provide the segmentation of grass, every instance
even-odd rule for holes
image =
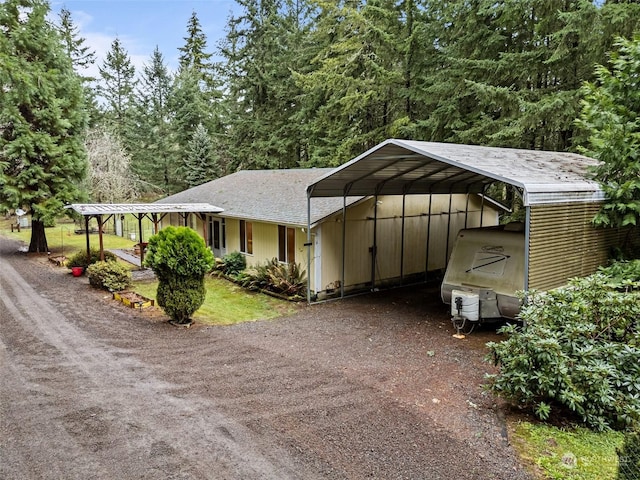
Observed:
[[[250,292],[239,286],[227,280],[214,277],[205,277],[206,296],[204,304],[194,315],[194,320],[200,324],[215,325],[230,325],[243,322],[274,318],[293,313],[298,307],[293,303],[277,299],[264,294]],[[157,287],[157,281],[135,282],[133,290],[145,297],[155,299]]]
[[[274,318],[293,313],[298,308],[295,304],[262,294],[252,293],[226,280],[207,276],[206,283],[207,292],[203,306],[195,313],[194,318],[198,323],[212,325],[229,325],[249,321]],[[60,220],[56,226],[46,229],[47,241],[52,256],[64,255],[68,258],[76,252],[86,250],[86,236],[82,234],[75,234],[76,225],[69,221]],[[0,223],[0,235],[17,240],[29,243],[31,235],[31,229],[23,229],[19,232],[11,232],[10,221],[1,218]],[[103,234],[104,249],[131,249],[136,242],[126,237]],[[137,282],[134,287],[134,291],[146,297],[155,299],[157,282]],[[92,248],[97,248],[99,244],[98,234],[90,234],[90,244]]]
[[[68,222],[60,221],[53,227],[46,228],[46,234],[48,246],[52,256],[64,255],[68,258],[74,253],[81,250],[86,250],[86,234],[76,234],[74,229],[79,228],[73,222],[67,221]],[[11,232],[10,222],[4,219],[0,221],[0,235],[9,238],[22,241],[28,245],[31,237],[31,228],[23,229],[19,232],[15,231]],[[115,235],[103,234],[104,249],[131,249],[136,242],[131,240],[127,237],[120,237]],[[90,244],[92,248],[99,248],[99,238],[98,234],[90,234]]]
[[[608,432],[598,433],[585,428],[579,427],[568,429],[551,426],[546,424],[523,421],[519,421],[511,427],[511,439],[514,446],[523,460],[534,468],[538,474],[539,478],[559,480],[612,480],[617,478],[618,458],[616,448],[621,447],[624,435],[620,432]]]

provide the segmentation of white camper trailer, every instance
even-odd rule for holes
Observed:
[[[524,226],[520,223],[512,223],[506,225],[482,228],[466,229],[459,232],[448,263],[441,288],[441,294],[443,302],[451,305],[452,321],[459,332],[469,333],[475,325],[484,321],[506,318],[513,319],[519,313],[520,303],[515,292],[524,289],[525,259],[525,247]]]

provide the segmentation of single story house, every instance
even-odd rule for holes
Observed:
[[[435,195],[427,193],[406,196],[373,194],[315,198],[310,199],[307,194],[307,187],[336,170],[325,168],[240,171],[181,192],[156,202],[174,204],[205,203],[218,206],[222,212],[189,217],[187,224],[202,235],[217,257],[236,251],[242,252],[251,266],[276,258],[283,262],[297,262],[307,273],[311,298],[321,298],[335,294],[424,279],[427,273],[444,269],[457,232],[463,228],[498,224],[501,207],[483,196],[481,192]],[[163,219],[163,224],[184,225],[185,218],[171,214]]]

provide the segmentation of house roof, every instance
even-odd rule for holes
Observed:
[[[480,193],[487,184],[499,181],[519,187],[523,190],[525,205],[545,203],[559,203],[577,201],[602,200],[604,195],[597,182],[589,179],[589,168],[597,164],[596,160],[579,154],[428,142],[391,139],[380,144],[310,184],[308,190],[310,197],[327,197],[347,195],[386,195],[433,193]]]
[[[243,170],[178,193],[156,202],[156,204],[171,203],[208,203],[219,206],[223,211],[222,216],[227,217],[253,220],[297,226],[307,226],[307,201],[306,186],[334,170],[330,168],[313,168],[309,169],[266,170]],[[340,198],[320,198],[311,200],[311,223],[314,224],[341,209],[344,199]],[[360,197],[347,198],[348,205],[360,199]]]

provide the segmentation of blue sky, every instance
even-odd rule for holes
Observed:
[[[71,13],[74,24],[79,28],[81,36],[85,38],[86,44],[96,52],[97,59],[96,64],[88,73],[93,76],[98,76],[97,65],[101,64],[114,39],[118,36],[139,73],[144,63],[148,63],[151,55],[157,44],[170,69],[174,70],[177,66],[178,48],[184,45],[184,39],[187,35],[187,24],[192,12],[196,12],[208,42],[209,51],[213,52],[218,41],[224,37],[227,20],[233,11],[239,12],[234,0],[51,0],[51,13],[56,19],[61,8],[66,7]]]

